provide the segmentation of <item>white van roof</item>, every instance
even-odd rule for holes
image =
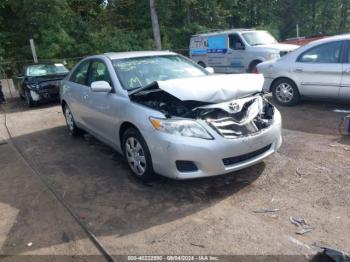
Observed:
[[[193,35],[192,36],[192,37],[205,36],[209,36],[223,34],[229,34],[237,32],[254,31],[266,31],[264,30],[257,30],[254,28],[249,29],[243,28],[235,28],[237,29],[222,30],[212,31],[210,32],[200,33]]]

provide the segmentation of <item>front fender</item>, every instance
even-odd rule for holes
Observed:
[[[259,61],[264,62],[268,60],[264,57],[260,56],[255,56],[257,57],[253,57],[249,63],[249,65],[254,61]]]

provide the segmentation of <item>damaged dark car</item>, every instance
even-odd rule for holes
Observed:
[[[15,85],[19,93],[20,97],[24,99],[29,107],[31,107],[43,102],[55,101],[59,100],[59,88],[64,77],[65,78],[69,71],[63,64],[57,63],[42,63],[38,64],[35,64],[23,66],[22,75],[16,77],[14,80]]]
[[[150,179],[155,173],[178,179],[188,179],[225,174],[256,164],[275,152],[281,145],[281,116],[278,110],[263,97],[262,88],[264,79],[261,75],[253,74],[225,75],[213,75],[210,69],[203,68],[177,53],[163,52],[138,52],[110,53],[86,58],[78,64],[64,81],[60,91],[62,107],[69,132],[73,135],[78,135],[82,129],[90,133],[111,146],[124,155],[133,174],[144,180]]]

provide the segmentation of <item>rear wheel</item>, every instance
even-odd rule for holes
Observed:
[[[300,100],[300,95],[297,87],[294,82],[286,78],[278,80],[273,84],[272,89],[272,91],[273,97],[277,104],[279,104],[285,106],[292,106],[298,104]]]
[[[135,177],[144,181],[148,181],[152,179],[154,175],[152,164],[151,157],[148,147],[144,139],[138,130],[134,128],[128,128],[124,133],[122,142],[124,154],[130,168]]]
[[[77,136],[81,134],[81,129],[79,129],[76,125],[72,114],[70,109],[68,105],[65,105],[64,108],[64,113],[68,130],[69,130],[69,133],[73,136]]]

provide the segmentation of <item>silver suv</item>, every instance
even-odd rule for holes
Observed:
[[[60,92],[62,107],[70,134],[76,135],[85,130],[124,155],[134,175],[144,180],[150,179],[155,172],[175,179],[185,179],[224,174],[255,164],[276,151],[281,146],[281,115],[261,94],[263,79],[262,75],[211,75],[208,71],[182,56],[169,52],[128,52],[126,53],[111,53],[85,58],[75,67],[63,82]]]

